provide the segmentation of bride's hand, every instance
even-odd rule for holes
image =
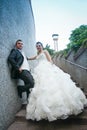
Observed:
[[[27,60],[35,60],[37,56],[32,56],[34,57],[30,57],[28,58],[27,56]]]

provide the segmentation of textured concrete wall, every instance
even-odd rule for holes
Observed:
[[[79,58],[78,56],[78,59],[74,61],[73,54],[74,56],[73,51],[71,54],[66,61],[65,58],[64,58],[60,56],[56,57],[56,55],[53,60],[56,65],[66,72],[70,74],[73,79],[78,83],[79,83],[79,86],[84,88],[87,93],[87,49],[83,54],[82,52],[82,56],[81,54]],[[79,67],[82,66],[84,68]],[[80,66],[78,66],[79,64]],[[71,62],[68,62],[69,61]],[[73,63],[75,64],[72,64]]]
[[[27,56],[33,55],[35,52],[35,30],[34,19],[32,10],[31,5],[31,1],[29,0],[0,0],[0,130],[6,130],[9,124],[13,121],[15,113],[19,110],[21,106],[19,98],[17,93],[16,82],[10,78],[10,74],[9,69],[7,62],[7,58],[11,49],[14,45],[16,40],[18,39],[22,39],[24,43],[24,49],[26,53]]]
[[[85,50],[75,61],[74,58],[75,54],[72,50],[72,52],[67,59],[70,61],[80,65],[87,68],[87,49],[85,49]],[[78,52],[77,51],[77,53],[78,53]]]

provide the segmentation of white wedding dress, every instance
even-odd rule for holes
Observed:
[[[34,71],[34,74],[33,74],[35,81],[35,85],[33,89],[32,88],[31,93],[29,97],[28,102],[26,109],[26,119],[30,119],[39,121],[40,120],[45,119],[51,121],[53,121],[59,119],[65,119],[70,115],[76,115],[80,113],[84,108],[84,106],[87,106],[87,100],[85,96],[81,90],[77,87],[76,87],[74,82],[70,79],[70,75],[66,73],[65,73],[59,68],[55,65],[48,62],[44,53],[42,53],[37,57],[38,63],[38,64]]]

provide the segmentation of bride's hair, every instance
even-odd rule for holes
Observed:
[[[38,41],[37,43],[36,41],[36,46],[39,45],[43,46],[41,47],[44,48],[42,43]]]

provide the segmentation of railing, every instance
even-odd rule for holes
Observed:
[[[64,60],[71,64],[76,66],[87,71],[87,68],[77,64],[65,59]]]

